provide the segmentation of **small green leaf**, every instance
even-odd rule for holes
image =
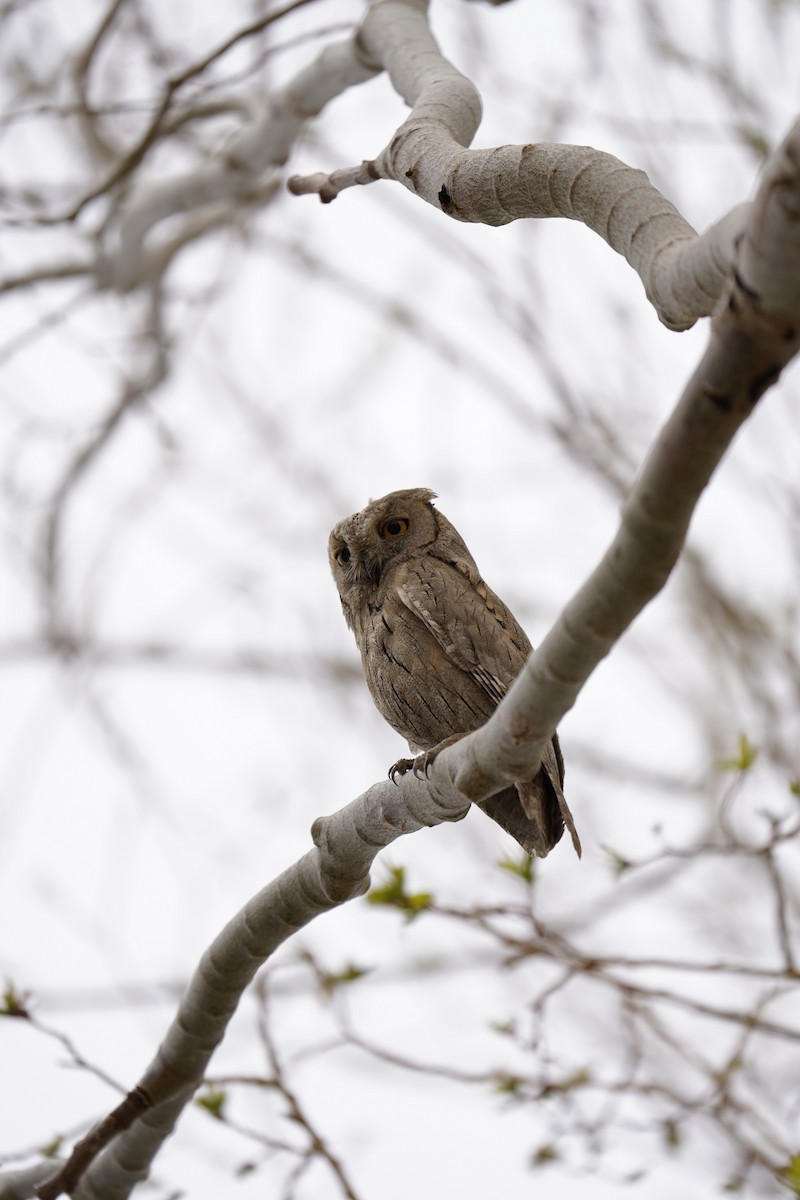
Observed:
[[[523,1081],[520,1077],[505,1073],[499,1073],[495,1076],[494,1083],[495,1091],[502,1094],[513,1095],[517,1093],[522,1085]]]
[[[503,1036],[514,1036],[517,1031],[516,1023],[512,1018],[504,1022],[491,1022],[489,1028],[494,1032]]]
[[[541,1167],[558,1160],[559,1156],[557,1149],[553,1144],[545,1144],[538,1149],[531,1157],[531,1166],[536,1167]]]
[[[576,1087],[580,1087],[590,1083],[593,1077],[591,1071],[585,1067],[577,1068],[570,1074],[566,1078],[564,1082],[564,1090],[568,1090]]]
[[[383,884],[373,889],[368,893],[366,898],[369,903],[376,905],[387,905],[398,909],[403,912],[407,921],[414,920],[421,912],[430,907],[433,900],[433,894],[428,892],[410,893],[405,890],[405,869],[401,867],[394,867],[389,869],[389,879]]]
[[[667,1119],[664,1124],[664,1137],[665,1143],[669,1150],[676,1150],[680,1147],[682,1140],[682,1136],[679,1124],[675,1120]]]
[[[740,734],[738,739],[736,756],[721,760],[718,766],[721,771],[735,771],[743,773],[751,768],[757,757],[758,751],[749,741],[745,734]]]
[[[764,132],[746,122],[740,122],[735,126],[740,142],[753,151],[756,157],[760,160],[767,157],[771,150],[771,143]]]
[[[203,1095],[197,1097],[196,1104],[200,1107],[204,1108],[212,1116],[216,1119],[222,1119],[224,1107],[227,1097],[224,1090],[209,1087]]]
[[[55,1158],[59,1152],[63,1144],[63,1139],[62,1135],[56,1135],[51,1142],[40,1148],[40,1154],[46,1158]]]
[[[432,893],[421,892],[407,897],[407,902],[408,906],[407,913],[407,920],[411,921],[423,911],[431,906],[433,898]]]
[[[783,1170],[782,1175],[792,1192],[796,1195],[800,1195],[800,1154],[796,1154],[791,1158],[789,1162]]]
[[[609,858],[613,873],[617,879],[627,870],[631,867],[632,862],[624,857],[607,845],[601,845],[601,848]]]
[[[722,1190],[727,1193],[737,1193],[741,1191],[743,1183],[743,1181],[740,1177],[734,1176],[727,1180],[724,1184]]]
[[[30,1016],[27,1004],[30,998],[30,993],[17,991],[12,982],[8,981],[0,998],[0,1016],[8,1016],[26,1019]]]
[[[800,797],[800,779],[790,781],[789,788],[790,792],[793,796]]]
[[[534,881],[534,858],[526,854],[524,854],[517,859],[504,859],[499,861],[497,865],[502,869],[520,879],[527,885],[532,885]]]
[[[368,974],[371,968],[361,968],[353,964],[347,964],[340,972],[332,973],[327,973],[320,979],[320,986],[324,995],[329,996],[340,986],[355,982]]]
[[[500,1096],[515,1096],[519,1091],[525,1082],[521,1075],[512,1075],[504,1070],[500,1070],[494,1077],[494,1091],[499,1092]]]
[[[396,905],[404,896],[405,874],[405,867],[390,867],[389,872],[389,878],[381,885],[370,890],[367,896],[368,902],[377,905]]]
[[[559,1093],[565,1093],[575,1088],[584,1086],[592,1080],[591,1072],[584,1067],[575,1070],[560,1080],[553,1079],[542,1088],[541,1095],[544,1097]]]

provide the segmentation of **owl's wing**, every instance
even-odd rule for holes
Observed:
[[[471,677],[495,704],[499,704],[522,667],[531,649],[529,640],[510,612],[470,565],[459,561],[445,562],[429,555],[420,563],[409,563],[397,581],[397,596],[423,623],[455,665]]]
[[[422,621],[455,666],[472,678],[495,705],[500,703],[533,648],[514,616],[483,581],[474,566],[457,560],[447,562],[428,555],[421,564],[408,563],[396,583],[396,593],[401,602]],[[514,836],[527,852],[544,856],[559,841],[566,823],[579,858],[582,849],[562,788],[564,769],[556,734],[545,749],[539,772],[534,780],[520,783],[480,806]]]

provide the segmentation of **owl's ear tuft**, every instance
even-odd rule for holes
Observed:
[[[391,494],[394,500],[405,502],[412,502],[416,501],[430,503],[437,497],[437,493],[431,489],[420,487],[416,488],[403,489]]]

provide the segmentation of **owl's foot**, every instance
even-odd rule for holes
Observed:
[[[388,776],[393,783],[397,783],[396,775],[404,776],[409,770],[414,770],[416,759],[401,758],[390,767],[388,772]]]
[[[410,769],[417,778],[427,778],[437,751],[423,751],[413,759],[403,758],[393,764],[388,773],[389,778],[396,784],[396,775],[404,776]]]
[[[417,778],[428,778],[430,770],[437,756],[442,750],[460,740],[465,734],[455,734],[445,739],[429,749],[423,751],[413,759],[405,758],[398,760],[389,770],[388,774],[392,782],[396,782],[396,775],[404,776],[410,769]]]

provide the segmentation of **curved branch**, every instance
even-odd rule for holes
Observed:
[[[167,337],[162,325],[160,279],[151,289],[142,338],[147,351],[142,364],[135,376],[125,381],[116,400],[91,438],[72,459],[51,497],[43,529],[41,559],[41,571],[49,636],[61,641],[60,587],[61,549],[62,533],[70,498],[88,471],[116,434],[130,410],[143,402],[166,377],[169,365]]]
[[[66,1191],[80,1200],[122,1200],[146,1175],[150,1164],[201,1081],[207,1065],[237,1007],[242,994],[266,959],[286,940],[320,914],[367,892],[370,866],[379,851],[400,836],[446,820],[461,819],[469,809],[461,795],[443,806],[430,798],[428,784],[410,777],[397,786],[388,781],[374,787],[341,811],[315,822],[311,832],[317,846],[260,892],[231,921],[204,954],[173,1021],[151,1065],[119,1107],[77,1144],[69,1161],[35,1193],[44,1200],[51,1200]]]
[[[78,278],[92,275],[93,265],[89,260],[84,261],[76,260],[36,268],[0,279],[0,294],[33,286],[39,283],[63,279]]]
[[[105,161],[113,157],[115,150],[104,135],[97,120],[97,115],[89,101],[88,94],[89,75],[94,61],[105,39],[109,33],[120,11],[127,0],[112,0],[90,40],[76,58],[72,71],[73,84],[78,97],[77,116],[88,148]]]
[[[444,751],[434,764],[433,775],[449,770],[456,785],[473,800],[485,798],[483,779],[488,767],[493,777],[498,747],[508,771],[503,780],[523,779],[529,766],[535,770],[553,729],[575,702],[586,680],[635,618],[666,583],[681,551],[695,507],[736,433],[800,347],[800,121],[768,162],[741,241],[734,288],[725,310],[712,322],[710,343],[696,371],[654,445],[624,507],[619,531],[597,568],[566,607],[487,725],[459,744],[471,759],[457,766],[453,749]]]
[[[313,192],[329,202],[344,188],[368,182],[370,177],[395,180],[455,220],[499,226],[521,218],[561,217],[580,221],[599,235],[637,271],[663,324],[680,331],[720,308],[730,284],[733,244],[745,221],[745,207],[735,210],[701,237],[641,171],[630,167],[613,156],[589,147],[542,143],[469,151],[480,117],[480,99],[473,85],[443,56],[429,29],[426,0],[374,0],[358,34],[371,59],[385,67],[396,90],[413,110],[375,161],[332,173],[290,178],[287,185],[294,194]]]

